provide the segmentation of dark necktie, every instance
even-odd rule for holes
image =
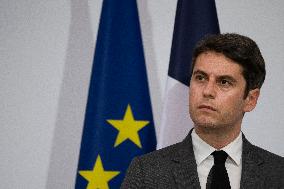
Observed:
[[[228,154],[224,151],[215,151],[211,154],[214,156],[214,164],[210,172],[212,172],[212,176],[211,189],[231,189],[228,174],[225,166],[225,162],[228,156]]]

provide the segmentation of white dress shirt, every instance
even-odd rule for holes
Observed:
[[[212,152],[216,150],[216,149],[208,144],[199,137],[196,133],[194,129],[193,128],[192,135],[192,140],[194,153],[197,165],[197,169],[199,180],[201,185],[201,189],[206,189],[207,178],[209,173],[211,169],[214,164],[214,159],[213,155],[211,155]],[[227,170],[231,187],[231,189],[239,189],[240,187],[241,174],[242,164],[241,158],[242,156],[242,134],[240,133],[238,137],[233,141],[229,144],[223,148],[221,150],[225,151],[228,155],[228,157],[225,163],[225,166]]]

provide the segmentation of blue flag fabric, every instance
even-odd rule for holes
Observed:
[[[210,34],[215,34],[220,33],[219,28],[215,2],[214,0],[179,0],[177,5],[177,9],[176,13],[174,31],[172,45],[168,75],[176,79],[182,83],[188,86],[190,78],[189,72],[192,58],[192,52],[196,43],[204,36]]]
[[[197,42],[203,37],[208,34],[216,34],[220,32],[219,28],[216,8],[214,0],[178,0],[175,21],[174,31],[171,52],[169,67],[168,72],[167,89],[164,101],[163,112],[159,138],[158,141],[158,149],[162,148],[169,145],[174,144],[184,139],[188,132],[193,126],[193,124],[188,113],[188,88],[191,76],[190,72],[192,57],[192,51]]]
[[[139,155],[155,150],[156,146],[156,140],[149,93],[140,29],[137,6],[136,1],[132,0],[115,1],[111,0],[104,0],[103,3],[94,58],[84,125],[75,187],[76,189],[107,188],[119,188],[124,178],[127,168],[133,157]]]

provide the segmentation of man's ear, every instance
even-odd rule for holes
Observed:
[[[249,112],[253,110],[256,106],[258,99],[258,98],[260,94],[260,90],[259,88],[255,88],[257,89],[250,90],[245,100],[244,112]]]

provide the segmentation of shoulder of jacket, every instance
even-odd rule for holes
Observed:
[[[141,161],[153,162],[157,161],[161,161],[163,159],[171,159],[176,155],[178,154],[179,150],[183,148],[182,146],[182,142],[181,142],[174,144],[170,146],[157,150],[154,151],[137,157],[135,157]]]

